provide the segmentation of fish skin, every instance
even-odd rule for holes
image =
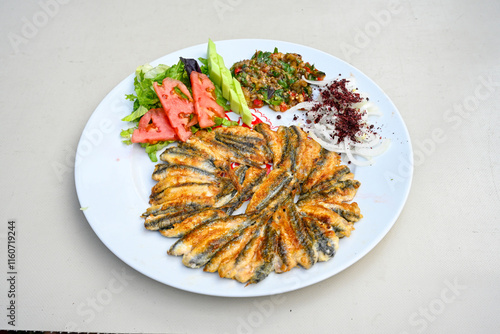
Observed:
[[[177,201],[168,202],[156,205],[151,206],[140,216],[144,218],[152,215],[154,216],[162,214],[173,213],[181,211],[195,211],[200,210],[208,206],[206,205],[195,202],[192,202],[179,199],[175,200]]]
[[[282,190],[279,194],[272,198],[272,199],[267,205],[260,213],[261,216],[266,218],[272,216],[275,211],[285,202],[289,200],[293,200],[295,196],[295,193],[298,188],[298,183],[297,178],[293,177],[290,183],[285,187]]]
[[[245,172],[242,180],[240,180],[241,185],[241,189],[236,196],[233,197],[224,207],[227,211],[228,214],[231,214],[239,208],[243,203],[245,201],[252,197],[256,190],[259,186],[266,175],[266,170],[264,169],[251,166],[245,166]]]
[[[190,137],[181,147],[187,146],[202,151],[204,155],[211,157],[211,159],[224,165],[226,170],[229,169],[229,161],[247,165],[252,165],[257,167],[261,167],[261,163],[253,161],[241,154],[236,149],[232,149],[215,138],[217,131],[214,130],[209,132],[205,130],[200,130],[195,135]]]
[[[237,195],[238,191],[235,187],[231,179],[226,177],[220,177],[219,179],[219,183],[218,185],[220,189],[218,194],[216,195],[214,207],[217,208],[223,207],[225,205],[232,199]]]
[[[157,164],[154,171],[152,175],[153,180],[157,181],[161,181],[168,178],[174,178],[186,176],[190,176],[197,177],[201,179],[206,178],[214,179],[216,175],[215,173],[219,170],[215,168],[208,170],[203,169],[186,165],[177,165],[161,164]]]
[[[307,134],[299,128],[298,129],[301,139],[300,144],[297,150],[297,162],[295,175],[301,185],[304,182],[315,166],[317,161],[320,159],[322,149],[321,145],[312,139],[307,137]]]
[[[272,154],[266,144],[266,141],[263,135],[246,127],[221,127],[214,130],[215,134],[215,139],[236,151],[247,159],[257,163],[259,165],[263,165],[272,161]]]
[[[286,126],[280,126],[277,131],[277,135],[281,143],[283,143],[283,147],[281,157],[279,158],[279,162],[274,165],[274,168],[277,168],[287,170],[292,170],[293,163],[295,160],[296,151],[294,145],[298,143],[291,138],[292,134]]]
[[[334,184],[340,181],[344,181],[346,180],[353,179],[353,175],[348,167],[344,165],[334,166],[329,172],[329,174],[327,177],[323,177],[321,181],[312,186],[307,193],[310,194],[317,192],[327,191]]]
[[[298,241],[295,237],[288,216],[288,211],[285,206],[291,204],[287,202],[283,206],[277,209],[273,215],[272,220],[273,227],[277,232],[277,241],[275,263],[274,270],[278,273],[282,273],[288,271],[297,266],[297,262],[294,255],[295,251],[300,249],[300,245]]]
[[[198,268],[202,267],[223,247],[229,242],[237,237],[240,233],[243,230],[255,222],[250,219],[246,219],[244,222],[222,234],[218,234],[212,233],[212,229],[203,236],[202,240],[195,245],[190,252],[184,254],[182,261],[185,266],[192,268]]]
[[[306,226],[301,222],[301,218],[297,212],[293,202],[290,198],[274,213],[273,220],[279,228],[277,236],[277,253],[279,257],[275,263],[275,271],[278,273],[286,272],[299,265],[306,269],[310,268],[317,260],[318,256],[311,239]]]
[[[220,218],[227,216],[223,210],[211,209],[204,209],[188,217],[181,222],[174,224],[171,228],[167,229],[161,229],[159,230],[162,235],[166,237],[182,237],[191,231],[198,226],[214,220]]]
[[[219,152],[218,149],[219,145],[213,143],[215,136],[213,132],[209,132],[205,130],[199,130],[196,134],[192,136],[185,142],[180,144],[179,147],[183,149],[199,152],[199,154],[213,161],[216,166],[217,167],[223,170],[228,170],[230,167],[228,158],[226,152]]]
[[[352,200],[356,194],[358,189],[361,185],[359,181],[355,180],[346,180],[344,181],[339,181],[329,185],[329,186],[326,190],[301,195],[299,199],[300,201],[305,200],[320,200],[326,203],[335,203],[348,202]]]
[[[260,253],[257,253],[262,257],[255,264],[255,269],[251,277],[248,279],[247,284],[255,284],[261,281],[267,277],[274,269],[274,267],[276,252],[277,235],[276,231],[271,224],[266,224],[265,234],[265,238],[261,247]]]
[[[236,216],[229,216],[217,219],[198,226],[178,240],[171,247],[168,252],[169,255],[174,255],[178,256],[187,254],[192,251],[194,247],[204,246],[215,239],[223,237],[246,225],[245,224],[251,219],[245,215],[238,215]]]
[[[235,261],[236,257],[245,246],[253,235],[254,233],[261,224],[262,223],[256,222],[255,224],[251,225],[245,229],[241,230],[238,236],[225,245],[208,261],[203,270],[207,272],[214,272],[218,271],[221,266],[224,267],[228,262]]]
[[[242,283],[248,282],[255,272],[258,262],[253,260],[262,256],[259,254],[265,237],[266,224],[263,224],[255,231],[253,236],[236,258],[233,265],[229,262],[227,267],[219,268],[219,276],[227,278],[232,278]]]
[[[278,136],[277,132],[272,130],[268,124],[264,123],[259,123],[254,126],[254,130],[258,132],[263,135],[266,141],[267,146],[271,150],[272,156],[273,166],[277,169],[281,161],[283,153],[283,148],[285,144],[282,137]]]
[[[144,225],[146,229],[150,230],[154,230],[165,229],[170,227],[174,224],[179,223],[193,214],[193,211],[184,210],[176,212],[163,214],[153,215],[146,217]]]
[[[171,187],[167,187],[163,189],[156,193],[152,193],[150,197],[150,204],[154,205],[169,201],[175,198],[182,197],[187,198],[195,198],[204,197],[208,198],[212,200],[212,206],[215,202],[215,197],[219,192],[219,188],[212,183],[186,183],[184,184],[180,184],[176,186]]]
[[[340,237],[349,237],[354,227],[353,223],[348,221],[335,212],[324,207],[319,205],[311,204],[307,205],[299,204],[298,209],[302,216],[317,220],[332,226],[336,233]]]
[[[338,249],[339,243],[339,238],[336,234],[334,230],[329,225],[317,220],[306,218],[301,219],[307,227],[313,241],[313,246],[316,250],[318,254],[318,261],[321,262],[327,261],[333,257],[336,253]]]
[[[246,213],[249,214],[254,212],[258,212],[264,209],[273,199],[276,195],[281,196],[283,195],[293,182],[294,179],[293,174],[286,170],[280,169],[273,169],[267,176],[255,192],[247,206]],[[287,192],[285,195],[289,195]]]
[[[360,220],[363,216],[360,211],[359,205],[355,202],[349,203],[331,202],[327,202],[320,200],[314,199],[312,200],[300,201],[296,204],[300,207],[302,205],[318,205],[335,212],[348,221],[354,223]]]
[[[296,208],[295,204],[291,204],[289,208],[290,210],[290,222],[295,234],[295,235],[301,246],[301,251],[294,253],[298,264],[307,269],[311,268],[317,261],[318,255],[315,248],[313,247],[311,239],[306,226],[302,222]]]
[[[332,173],[332,169],[333,169],[340,164],[340,155],[334,152],[329,151],[322,148],[320,157],[316,161],[315,165],[309,174],[306,181],[303,184],[301,189],[302,193],[306,193],[310,191],[314,185],[328,178]]]
[[[214,201],[212,197],[183,197],[181,198],[176,198],[172,200],[163,202],[159,204],[155,204],[151,206],[140,216],[144,218],[150,215],[157,215],[170,212],[182,210],[186,208],[194,211],[203,209],[212,205]]]
[[[291,166],[290,167],[291,171],[296,172],[297,166],[299,159],[298,153],[299,153],[300,146],[304,144],[303,141],[307,138],[307,134],[304,138],[303,134],[299,128],[295,126],[291,126],[286,128],[288,134],[290,149],[290,157],[291,163],[290,161]]]
[[[170,175],[160,180],[157,184],[153,186],[151,190],[152,194],[156,194],[160,193],[167,188],[179,186],[185,184],[195,184],[193,183],[202,184],[216,184],[220,179],[212,174],[201,174],[189,173],[189,169],[186,173],[176,173],[176,175]]]
[[[208,172],[214,173],[218,172],[213,159],[195,150],[188,147],[175,146],[166,149],[160,156],[160,159],[169,165],[181,165],[194,167]]]

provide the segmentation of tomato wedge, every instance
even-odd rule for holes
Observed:
[[[215,125],[214,116],[223,117],[226,115],[223,107],[217,104],[215,96],[215,87],[211,80],[203,73],[192,71],[190,75],[190,79],[193,93],[194,105],[194,111],[198,119],[199,125],[202,128],[210,127]]]
[[[178,140],[178,138],[172,127],[171,127],[163,108],[149,110],[140,120],[138,125],[138,129],[135,129],[132,135],[131,142],[136,143],[149,143],[153,144],[159,141],[163,141]]]
[[[189,91],[185,85],[180,81],[169,78],[165,78],[160,86],[157,82],[153,83],[154,90],[158,96],[169,121],[177,136],[183,142],[187,140],[192,134],[192,133],[188,125],[190,119],[190,115],[194,113],[193,100]]]

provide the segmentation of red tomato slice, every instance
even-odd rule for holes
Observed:
[[[215,96],[215,87],[212,82],[205,74],[193,71],[190,75],[190,79],[193,93],[194,105],[194,111],[198,118],[199,124],[201,128],[211,127],[211,126],[215,125],[214,116],[223,117],[226,115],[223,107],[217,104]]]
[[[188,126],[190,114],[194,113],[194,108],[191,95],[186,86],[180,81],[169,78],[165,78],[162,83],[162,86],[155,82],[154,81],[153,86],[165,111],[170,124],[181,141],[186,141],[192,134]],[[175,87],[186,96],[185,97],[175,91]]]
[[[131,142],[136,143],[151,143],[153,144],[159,141],[179,140],[171,126],[163,109],[159,108],[160,109],[151,109],[141,118],[138,125],[138,129],[134,130],[132,135]]]

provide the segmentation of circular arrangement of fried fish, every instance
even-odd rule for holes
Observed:
[[[253,130],[245,127],[222,127],[209,131],[199,131],[185,142],[165,150],[160,157],[163,162],[156,166],[152,177],[157,183],[152,189],[150,200],[151,205],[143,215],[146,229],[157,230],[164,236],[180,238],[171,246],[168,254],[182,257],[183,264],[191,268],[201,268],[208,272],[218,272],[221,277],[234,279],[247,284],[259,282],[268,276],[270,272],[283,273],[298,265],[307,269],[319,261],[327,261],[335,255],[339,246],[339,238],[349,237],[354,228],[353,224],[363,217],[356,202],[350,203],[360,185],[348,167],[340,164],[340,156],[336,153],[327,151],[296,126],[281,126],[274,132],[267,124],[259,123]],[[244,214],[232,215],[245,201],[249,201]],[[272,164],[272,169],[268,174],[266,164]]]

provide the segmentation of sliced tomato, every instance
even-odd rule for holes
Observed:
[[[211,126],[215,125],[214,116],[223,117],[226,115],[223,107],[217,104],[215,94],[215,87],[212,82],[205,74],[193,71],[190,75],[190,79],[193,93],[194,105],[194,110],[199,122],[201,128],[211,127]]]
[[[163,108],[158,109],[151,109],[144,115],[142,117],[138,125],[138,129],[134,130],[131,140],[134,143],[151,143],[153,144],[159,141],[179,140],[173,128],[171,127]]]
[[[190,119],[190,115],[194,113],[193,100],[189,91],[185,85],[180,81],[169,78],[165,78],[160,86],[157,82],[152,83],[156,93],[157,94],[169,121],[180,141],[186,141],[192,134],[188,125]]]

